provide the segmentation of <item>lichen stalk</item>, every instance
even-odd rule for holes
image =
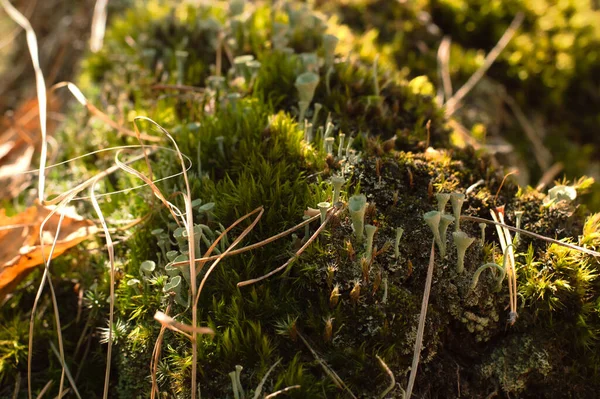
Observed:
[[[456,222],[455,225],[455,232],[458,232],[460,229],[460,219],[462,207],[465,200],[465,195],[461,193],[452,193],[450,196],[450,200],[452,205],[454,217]]]
[[[457,249],[457,273],[461,274],[464,270],[464,259],[466,252],[468,248],[476,239],[469,237],[466,233],[458,231],[460,232],[452,232],[454,242]]]
[[[434,240],[440,251],[442,250],[442,242],[440,234],[440,228],[441,212],[437,211],[431,211],[424,214],[423,217],[426,223],[430,228],[434,236]]]
[[[442,214],[440,220],[439,226],[440,232],[439,230],[440,240],[442,245],[440,251],[440,255],[442,258],[446,256],[447,238],[447,230],[450,224],[454,221],[454,217],[450,215]]]
[[[437,193],[435,195],[438,205],[438,210],[442,215],[443,213],[444,215],[446,206],[450,198],[450,194],[446,193]]]
[[[350,214],[355,235],[358,242],[360,243],[363,241],[364,231],[364,221],[365,213],[367,205],[366,196],[362,194],[351,197],[348,202],[348,207]]]
[[[335,204],[339,202],[340,198],[341,190],[346,181],[343,177],[339,176],[335,176],[331,178],[331,183],[333,187],[333,196],[332,203]]]
[[[377,230],[377,227],[369,224],[365,226],[365,230],[367,238],[367,243],[366,256],[369,261],[372,259],[373,242],[374,236]]]
[[[399,246],[404,230],[402,227],[397,227],[396,230],[395,245],[394,252],[394,256],[397,260],[399,258],[400,254],[399,250]]]

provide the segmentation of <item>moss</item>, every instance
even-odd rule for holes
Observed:
[[[565,174],[570,178],[575,178],[584,173],[595,173],[594,149],[598,142],[586,132],[597,130],[600,122],[597,117],[598,99],[588,88],[598,86],[597,76],[600,65],[600,55],[598,51],[600,14],[589,1],[564,1],[558,5],[553,2],[454,0],[391,2],[375,0],[357,0],[334,5],[330,2],[322,2],[318,5],[329,12],[335,12],[341,21],[376,42],[368,58],[379,52],[410,77],[426,75],[441,89],[438,64],[436,54],[443,36],[452,38],[448,68],[454,88],[460,87],[483,63],[485,53],[489,52],[505,31],[518,12],[524,13],[524,23],[478,86],[465,100],[463,109],[456,113],[457,119],[470,128],[480,123],[487,124],[493,136],[501,136],[513,144],[520,155],[522,181],[527,182],[524,166],[530,171],[532,180],[538,179],[549,165],[541,166],[530,156],[533,144],[523,138],[522,122],[512,116],[515,112],[511,97],[537,132],[543,131],[543,142],[554,160],[563,162]],[[587,200],[598,210],[598,189]],[[353,48],[360,52],[360,43]]]
[[[551,368],[550,357],[547,352],[537,347],[531,337],[514,337],[501,349],[493,352],[490,357],[490,361],[481,367],[481,373],[488,378],[494,378],[504,391],[511,394],[522,394],[528,385],[535,384],[535,379],[542,379],[548,376]]]
[[[436,208],[435,192],[459,192],[468,194],[462,214],[487,218],[494,205],[505,204],[507,221],[514,225],[515,211],[524,209],[523,228],[559,239],[580,236],[580,244],[596,248],[598,219],[576,203],[544,204],[544,195],[533,189],[520,189],[492,168],[492,159],[481,151],[452,148],[447,120],[433,98],[432,86],[426,76],[410,81],[384,57],[376,69],[367,55],[337,60],[327,79],[328,67],[316,66],[320,81],[313,100],[323,106],[315,122],[315,139],[307,143],[298,118],[295,78],[307,68],[298,52],[321,52],[321,34],[326,31],[346,29],[300,5],[274,10],[246,5],[246,13],[231,18],[225,8],[181,5],[172,9],[152,3],[141,10],[136,7],[108,30],[105,50],[89,59],[82,78],[93,102],[115,104],[106,111],[112,119],[130,122],[136,115],[147,115],[169,130],[188,160],[198,253],[203,253],[224,229],[240,217],[262,205],[265,210],[261,220],[240,246],[270,237],[300,222],[305,210],[331,198],[330,176],[343,173],[347,181],[341,200],[359,192],[367,196],[366,223],[376,226],[372,259],[365,259],[366,248],[355,240],[348,212],[339,212],[305,252],[282,273],[249,287],[237,287],[237,282],[261,276],[285,263],[308,237],[286,237],[254,251],[223,259],[210,277],[199,300],[198,319],[217,333],[198,339],[199,384],[203,397],[232,396],[230,373],[238,364],[244,367],[241,379],[247,393],[256,387],[269,368],[281,359],[265,385],[264,393],[299,384],[301,388],[288,392],[291,397],[344,397],[344,393],[324,369],[326,363],[357,397],[376,397],[390,381],[374,355],[382,357],[402,386],[410,369],[432,236],[421,215]],[[600,384],[596,371],[598,318],[597,260],[590,256],[523,236],[516,252],[519,294],[519,320],[511,328],[507,322],[508,289],[496,290],[493,275],[483,275],[476,289],[471,288],[472,273],[482,264],[502,258],[490,243],[498,241],[493,228],[488,228],[487,243],[477,242],[467,250],[464,274],[456,271],[457,254],[448,233],[447,255],[436,260],[417,385],[419,393],[431,392],[440,397],[456,397],[456,364],[466,371],[460,379],[461,391],[471,397],[486,397],[490,386],[498,386],[498,393],[549,397],[552,387],[571,384],[582,398],[591,395]],[[173,288],[172,261],[189,250],[181,229],[144,188],[134,198],[120,192],[101,205],[111,219],[149,215],[127,235],[117,252],[117,286],[115,350],[111,387],[116,397],[147,397],[150,390],[149,361],[161,326],[152,318],[156,310],[168,311],[180,322],[191,323],[187,278],[182,270],[179,294]],[[160,390],[170,396],[190,397],[191,346],[184,336],[168,330],[164,336],[157,377]],[[108,273],[103,255],[81,260],[96,266],[80,281],[85,292],[89,329],[106,328]],[[168,178],[157,185],[180,210],[183,185],[176,155],[159,148],[150,157],[154,178]],[[239,75],[224,55],[220,71],[216,71],[216,38],[222,29],[232,55],[252,54],[261,64],[253,77]],[[76,142],[78,122],[95,135],[92,145],[122,145],[134,139],[118,137],[75,113],[64,142]],[[328,121],[337,145],[340,132],[353,137],[346,156],[327,155],[322,145]],[[276,21],[291,24],[285,49],[273,48],[271,14]],[[100,154],[84,163],[90,173],[110,163],[113,155]],[[107,182],[106,191],[127,189],[136,180],[120,177]],[[464,220],[460,226],[470,237],[481,237],[478,224]],[[235,227],[215,250],[222,253],[244,227]],[[392,250],[397,226],[404,229],[397,258]],[[217,90],[206,82],[216,72],[227,78]],[[157,265],[151,273],[140,272],[140,265],[149,259]],[[177,60],[175,51],[187,51],[183,75]],[[144,133],[153,132],[147,123],[139,123]],[[133,166],[149,174],[143,161]],[[306,116],[312,120],[315,108],[312,104]],[[148,59],[147,47],[159,49]],[[159,82],[174,92],[158,90]],[[181,93],[181,85],[196,87]],[[62,271],[62,280],[73,275]]]

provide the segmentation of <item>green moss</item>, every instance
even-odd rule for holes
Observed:
[[[509,102],[511,97],[530,122],[554,160],[563,162],[565,175],[573,179],[584,173],[593,173],[594,149],[598,142],[588,132],[597,130],[600,122],[597,116],[598,98],[589,88],[598,86],[600,27],[600,14],[589,1],[566,1],[559,3],[544,1],[521,1],[438,0],[432,1],[392,2],[373,0],[355,0],[337,6],[328,1],[320,5],[325,10],[337,13],[341,21],[377,43],[368,58],[379,52],[409,76],[427,75],[441,91],[440,69],[435,55],[444,35],[452,39],[448,69],[455,92],[483,63],[485,54],[491,50],[519,11],[524,14],[524,22],[477,88],[465,99],[463,109],[456,113],[457,119],[469,128],[480,123],[488,125],[496,135],[509,140],[521,156],[520,163],[530,171],[530,179],[535,182],[550,165],[539,165],[531,155],[532,143],[524,138],[524,129]],[[598,210],[598,189],[587,200]],[[522,181],[528,181],[522,170]],[[500,114],[497,109],[507,109]]]
[[[481,151],[453,149],[442,110],[436,105],[430,81],[424,76],[410,81],[383,56],[377,69],[367,51],[346,60],[338,59],[331,70],[318,64],[319,84],[306,117],[313,119],[315,102],[322,105],[311,142],[306,142],[299,122],[295,78],[308,69],[298,52],[316,52],[322,57],[321,36],[324,31],[347,28],[330,23],[303,6],[291,6],[272,12],[273,20],[290,24],[286,45],[292,50],[273,48],[271,9],[246,5],[246,14],[231,17],[221,6],[206,8],[184,5],[170,8],[153,4],[135,8],[109,28],[105,50],[89,58],[82,75],[91,102],[113,104],[106,111],[112,119],[131,122],[136,115],[148,115],[172,134],[182,153],[188,156],[198,254],[204,253],[225,227],[261,205],[265,210],[261,220],[239,247],[273,236],[301,221],[304,211],[332,198],[329,177],[343,173],[347,181],[341,199],[358,192],[367,195],[366,223],[377,226],[372,260],[364,259],[367,249],[355,240],[348,212],[342,210],[306,251],[285,271],[250,287],[236,287],[238,282],[258,277],[284,264],[306,240],[301,231],[250,252],[223,259],[209,278],[199,300],[198,323],[212,328],[216,334],[198,339],[199,384],[203,397],[232,396],[230,372],[242,364],[242,383],[248,395],[274,363],[281,361],[267,380],[263,393],[299,384],[290,397],[345,397],[325,368],[330,367],[357,397],[375,397],[386,388],[390,378],[375,357],[383,358],[402,387],[410,369],[432,237],[421,215],[436,208],[435,192],[468,192],[462,214],[489,218],[489,208],[506,203],[508,223],[514,224],[514,211],[524,209],[523,228],[559,239],[581,236],[580,244],[596,248],[598,215],[583,223],[588,212],[576,202],[544,205],[544,195],[532,189],[520,190],[491,167],[492,160]],[[491,245],[477,241],[465,254],[465,273],[456,273],[457,254],[448,234],[447,257],[437,256],[417,382],[419,393],[430,391],[441,397],[456,397],[456,364],[469,371],[461,375],[460,388],[472,397],[487,397],[489,386],[498,385],[498,393],[531,396],[550,393],[553,386],[576,386],[579,397],[589,397],[600,385],[596,370],[599,318],[596,258],[523,236],[516,252],[520,313],[515,326],[508,326],[508,288],[497,291],[494,276],[485,274],[476,289],[471,289],[472,274],[481,264],[500,260]],[[149,362],[161,326],[152,317],[157,310],[166,311],[182,323],[192,323],[188,302],[189,280],[182,269],[179,294],[173,288],[173,258],[186,256],[187,242],[181,230],[146,187],[133,198],[121,192],[102,205],[109,220],[147,216],[142,225],[123,233],[123,244],[117,248],[117,287],[115,344],[111,389],[117,397],[148,397],[151,388]],[[158,388],[169,396],[190,397],[191,343],[179,333],[165,332],[157,374]],[[109,274],[102,254],[84,261],[94,266],[81,281],[84,290],[88,331],[106,328]],[[232,56],[252,54],[261,64],[254,76],[241,76],[224,54],[220,71],[215,71],[217,36],[222,30]],[[181,171],[175,154],[159,148],[150,157],[154,178],[166,178]],[[91,145],[120,145],[133,142],[91,122],[81,124],[95,134]],[[323,143],[328,121],[337,148],[340,132],[353,139],[346,156],[326,155]],[[182,210],[183,179],[174,176],[157,184],[164,194]],[[84,163],[89,174],[109,164],[113,155],[100,154]],[[121,190],[138,183],[134,178],[117,177],[105,184],[105,191]],[[63,141],[75,143],[81,115],[75,114]],[[221,254],[249,222],[242,222],[214,251]],[[481,237],[478,223],[463,221],[460,227],[471,237]],[[392,250],[397,226],[405,229],[397,258]],[[217,90],[206,81],[217,72],[226,79]],[[199,89],[183,92],[178,87],[158,90],[156,84],[195,86]],[[157,265],[151,273],[140,272],[140,265],[149,259]],[[183,69],[175,51],[188,52]],[[488,229],[487,243],[498,240],[492,227]],[[140,122],[143,132],[157,134],[147,123]],[[9,376],[22,367],[11,360]],[[15,325],[23,329],[25,317],[19,316]],[[143,161],[133,166],[149,174]],[[381,40],[389,40],[392,30],[382,32]],[[71,273],[59,268],[63,282]],[[205,264],[198,277],[206,276]],[[408,39],[393,36],[398,43]]]

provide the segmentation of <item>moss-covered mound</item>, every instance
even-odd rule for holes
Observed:
[[[600,127],[597,110],[600,105],[599,87],[600,65],[600,13],[591,1],[504,1],[448,0],[393,2],[374,0],[355,0],[342,3],[322,2],[321,7],[337,15],[341,21],[377,43],[369,54],[379,53],[404,71],[407,76],[426,75],[441,88],[441,65],[437,58],[438,47],[445,36],[452,39],[448,59],[448,70],[455,92],[483,63],[485,54],[493,48],[518,12],[525,16],[522,25],[489,70],[487,77],[465,100],[465,107],[456,114],[469,129],[482,122],[491,136],[500,136],[514,144],[535,180],[554,162],[563,162],[565,171],[571,179],[583,173],[597,173],[597,136],[591,133]],[[529,139],[530,135],[537,136],[550,153]],[[482,130],[479,125],[475,133]]]
[[[348,27],[335,24],[300,3],[277,8],[234,1],[224,7],[168,6],[155,2],[131,9],[108,30],[104,50],[87,58],[80,85],[90,100],[116,121],[128,126],[138,116],[147,116],[169,131],[186,159],[193,203],[195,241],[189,243],[184,230],[147,188],[126,192],[140,181],[119,173],[105,180],[101,209],[115,228],[117,279],[110,398],[151,397],[153,382],[163,397],[190,397],[194,388],[204,397],[257,397],[289,387],[288,397],[401,397],[410,371],[434,234],[422,216],[438,208],[449,223],[460,195],[453,195],[454,206],[440,207],[441,193],[464,194],[462,213],[439,238],[435,251],[433,279],[414,394],[436,397],[592,397],[600,386],[597,332],[600,328],[600,292],[597,259],[586,253],[522,233],[514,245],[517,292],[509,297],[505,259],[495,227],[484,228],[467,216],[490,219],[490,210],[504,204],[507,223],[546,237],[571,241],[592,250],[599,246],[598,215],[590,215],[575,197],[589,188],[589,179],[561,186],[548,195],[504,181],[488,154],[451,147],[447,121],[434,99],[434,88],[424,76],[409,80],[382,55],[380,64],[362,54],[345,56],[338,51],[353,40]],[[109,270],[101,238],[98,247],[75,251],[53,264],[53,278],[59,297],[67,364],[82,395],[101,396],[108,334]],[[224,258],[209,276],[209,262],[199,271],[197,282],[208,276],[198,303],[198,325],[210,327],[216,334],[198,336],[197,387],[191,387],[192,346],[184,334],[162,328],[152,316],[160,310],[183,324],[192,325],[189,266],[175,264],[187,260],[191,244],[202,255],[233,222],[262,205],[264,216],[236,248],[270,238],[325,210],[304,227],[258,248]],[[8,393],[17,374],[25,380],[28,314],[36,289],[30,277],[0,311],[8,327],[0,331],[0,375]],[[103,123],[73,112],[63,131],[67,158],[99,148],[137,143],[133,137],[118,136]],[[49,379],[60,380],[60,364],[54,354],[51,311],[43,310],[36,322],[33,388],[38,393]],[[181,210],[185,208],[180,192],[185,190],[178,156],[165,148],[148,146],[152,175],[165,197]],[[50,191],[75,185],[75,178],[101,170],[114,163],[114,153],[97,153],[68,177],[49,176]],[[250,223],[244,220],[215,245],[213,254],[222,254]],[[464,270],[460,270],[456,245],[458,229],[474,239],[464,255]],[[237,286],[283,265],[293,259],[283,271],[253,284]],[[151,123],[137,119],[141,132],[161,137]],[[131,164],[147,175],[151,174],[145,161]],[[390,375],[381,364],[386,364],[397,383],[389,391]],[[91,207],[83,201],[78,209],[91,215]],[[327,223],[314,240],[321,220]],[[497,263],[481,273],[480,265]],[[364,215],[354,213],[362,201]],[[362,240],[360,222],[368,226]],[[516,296],[517,307],[508,309]]]

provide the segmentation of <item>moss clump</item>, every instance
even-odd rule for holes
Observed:
[[[482,123],[487,125],[490,137],[500,136],[514,144],[521,156],[522,162],[531,172],[531,179],[538,179],[553,160],[563,162],[566,175],[575,179],[583,173],[594,173],[594,149],[599,143],[587,132],[597,130],[600,123],[596,113],[600,99],[588,88],[597,86],[600,67],[600,29],[600,14],[589,1],[565,1],[558,4],[547,1],[503,1],[453,0],[402,2],[390,2],[375,0],[357,0],[335,6],[328,2],[321,4],[324,9],[337,14],[341,22],[368,36],[377,43],[366,56],[372,58],[377,52],[404,71],[405,76],[427,75],[441,90],[440,71],[436,54],[444,35],[452,38],[448,69],[455,91],[483,64],[485,53],[489,52],[509,26],[512,19],[520,12],[524,14],[524,22],[477,88],[465,100],[465,107],[456,114],[457,118],[470,129]],[[543,140],[543,144],[550,152],[549,158],[539,149],[533,149],[548,160],[540,165],[531,155],[532,142],[523,139],[524,128],[520,111],[529,120],[531,127]],[[598,208],[597,189],[590,203]],[[528,181],[522,169],[522,181]]]
[[[207,398],[233,395],[229,373],[242,365],[241,384],[249,396],[273,364],[279,362],[265,382],[263,394],[299,384],[290,397],[345,397],[347,389],[359,397],[376,397],[390,383],[387,373],[379,367],[376,355],[382,357],[400,382],[410,370],[432,235],[421,215],[436,208],[435,193],[465,192],[464,215],[487,217],[495,204],[506,204],[508,222],[514,224],[514,211],[525,210],[524,229],[562,239],[583,234],[580,243],[595,248],[597,216],[584,225],[585,208],[563,202],[544,205],[542,193],[503,182],[488,156],[472,149],[456,150],[450,144],[450,132],[427,79],[405,80],[402,72],[388,65],[375,67],[366,55],[336,60],[332,68],[323,64],[322,34],[346,30],[300,4],[278,9],[248,5],[242,14],[226,8],[183,5],[172,8],[153,3],[128,13],[109,30],[105,50],[90,58],[82,75],[91,98],[115,105],[107,110],[110,117],[128,120],[145,114],[169,130],[188,160],[196,242],[189,243],[182,228],[156,203],[148,189],[134,199],[120,192],[102,205],[108,218],[149,211],[149,216],[117,251],[118,287],[113,341],[116,353],[110,389],[119,397],[148,397],[152,386],[149,364],[161,327],[152,317],[158,309],[190,325],[189,275],[173,264],[186,259],[191,244],[200,255],[238,218],[264,205],[262,220],[239,246],[266,239],[300,222],[304,211],[332,198],[331,176],[345,175],[342,203],[354,194],[364,194],[369,202],[364,222],[377,228],[371,251],[355,239],[347,210],[331,215],[328,226],[287,270],[251,286],[238,287],[236,283],[261,276],[284,264],[318,228],[314,222],[304,237],[300,231],[253,251],[223,259],[209,278],[199,300],[197,319],[215,331],[215,337],[201,336],[198,346],[198,386],[190,387],[192,364],[191,344],[182,334],[165,331],[155,375],[159,390],[169,396],[189,397],[196,388]],[[472,397],[487,397],[490,385],[499,385],[498,393],[548,397],[558,386],[573,386],[584,398],[599,388],[600,381],[595,372],[598,288],[595,281],[598,264],[594,257],[522,237],[516,252],[520,315],[514,327],[507,326],[508,289],[497,291],[494,276],[484,274],[475,290],[471,288],[473,271],[488,261],[502,264],[494,232],[488,233],[488,243],[476,242],[466,251],[464,273],[456,272],[457,256],[449,229],[443,240],[448,243],[446,257],[436,256],[434,278],[417,381],[417,390],[443,397],[456,397],[456,363],[465,371],[460,380],[461,391]],[[90,329],[106,328],[108,271],[99,257],[96,269],[81,284],[86,293]],[[304,121],[297,121],[299,107],[295,79],[311,69],[320,79]],[[180,171],[175,155],[157,148],[150,156],[154,178],[168,177]],[[181,209],[183,184],[180,178],[168,178],[157,185]],[[91,122],[84,128],[94,131],[96,141],[120,146],[131,139],[106,135]],[[243,223],[228,233],[213,253],[223,253],[248,223]],[[107,182],[106,191],[127,189],[132,181],[121,178]],[[478,224],[463,219],[461,229],[471,237],[480,237]],[[392,249],[398,226],[404,229],[397,257]],[[100,155],[86,166],[92,171],[110,161]],[[353,138],[345,149],[341,144],[341,133]],[[311,121],[314,140],[305,139]],[[324,143],[333,139],[333,151],[326,151]],[[64,136],[75,143],[73,127]],[[577,341],[565,334],[577,329]],[[198,276],[200,280],[208,273],[206,264]],[[149,173],[142,161],[134,166]],[[239,55],[253,56],[240,64]],[[151,125],[139,123],[145,133]],[[553,355],[560,347],[564,356]]]

